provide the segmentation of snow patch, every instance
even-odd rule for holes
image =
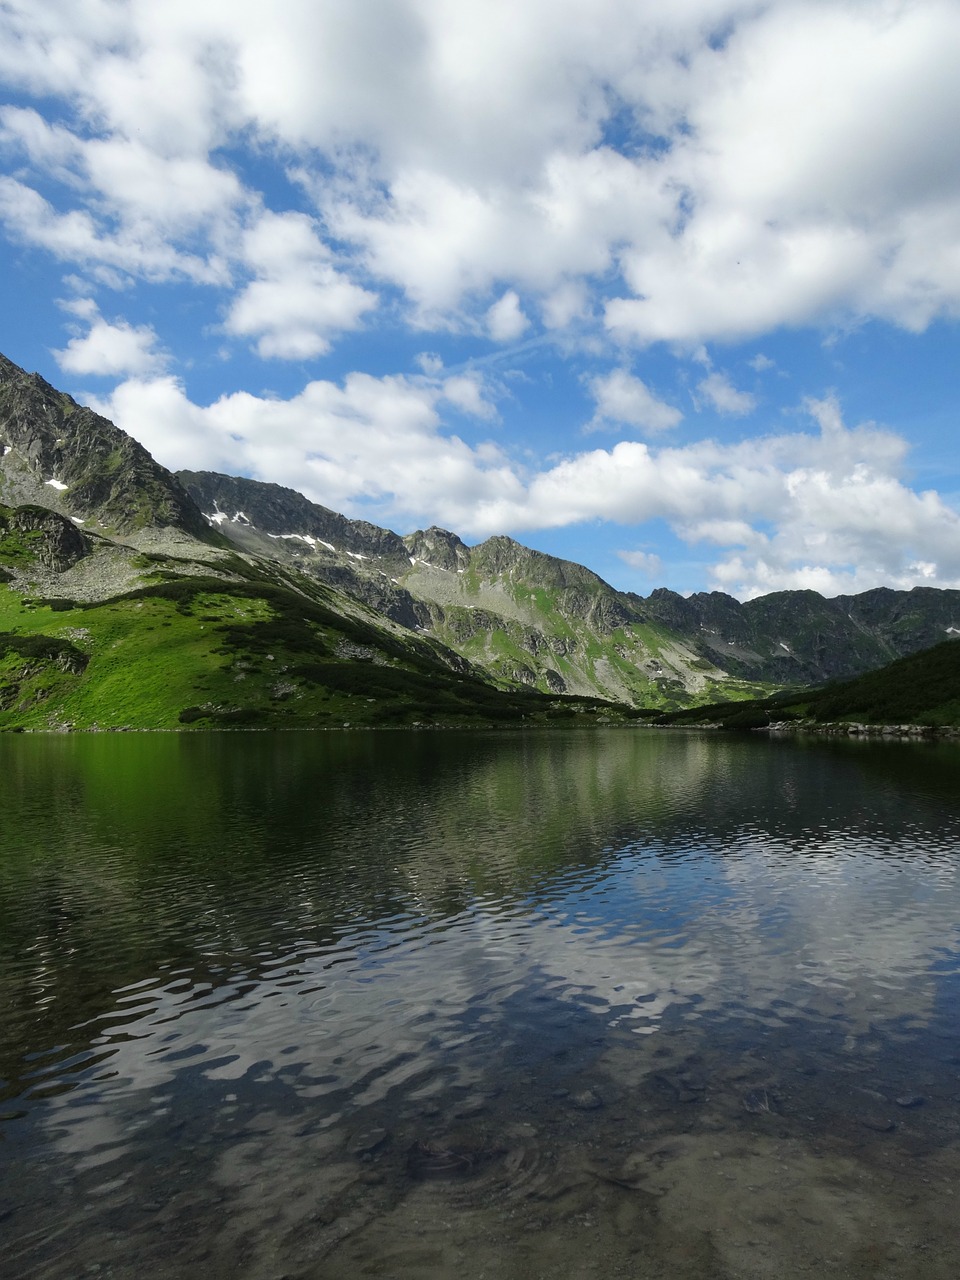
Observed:
[[[205,518],[212,524],[219,525],[226,521],[233,523],[243,523],[252,528],[256,528],[249,519],[242,511],[238,511],[231,517],[217,507],[214,513],[205,515]]]
[[[69,517],[76,525],[81,526],[85,524],[85,519],[77,517]]]
[[[347,551],[346,554],[360,561],[363,561],[369,559],[369,557],[361,553],[356,553],[351,551]]]
[[[59,491],[65,491],[69,486],[55,478],[52,478],[45,482],[47,486],[52,487]]]
[[[300,540],[312,548],[316,546],[317,540],[310,535],[298,534],[283,534],[282,535],[268,534],[269,537],[275,540]]]
[[[3,448],[1,456],[5,457],[12,451],[13,445],[4,445]]]
[[[948,635],[960,635],[960,629],[951,626],[945,629],[945,633]]]
[[[318,543],[327,549],[331,552],[336,553],[336,548],[331,544],[323,540],[317,539]]]

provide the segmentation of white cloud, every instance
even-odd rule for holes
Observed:
[[[616,554],[624,563],[637,570],[646,577],[653,580],[662,572],[663,566],[661,558],[657,554],[638,550],[620,550]]]
[[[60,368],[69,374],[108,376],[140,376],[155,373],[165,365],[166,357],[157,349],[158,337],[150,326],[133,326],[122,319],[112,324],[101,317],[92,299],[84,298],[60,304],[67,310],[89,323],[87,333],[73,336],[65,348],[53,352]]]
[[[590,308],[588,291],[584,281],[564,281],[543,299],[541,306],[543,321],[547,329],[564,329],[574,321],[586,317]]]
[[[434,377],[440,374],[444,366],[443,361],[439,354],[431,352],[421,352],[415,358],[415,363],[427,376]]]
[[[122,229],[115,234],[103,228],[89,212],[81,209],[60,213],[36,191],[13,178],[0,176],[0,221],[4,222],[14,238],[45,249],[60,261],[95,269],[114,269],[154,282],[182,279],[204,284],[224,284],[228,279],[225,264],[217,258],[206,259],[176,248],[166,241],[153,235],[140,235],[136,230]]]
[[[228,334],[256,338],[257,351],[263,358],[306,359],[328,352],[332,334],[358,328],[364,314],[377,306],[377,295],[353,283],[331,263],[331,254],[316,233],[312,220],[303,214],[266,212],[242,235],[239,252],[245,264],[258,275],[233,300],[224,322]]]
[[[471,446],[448,431],[440,414],[445,387],[419,380],[351,374],[341,386],[325,381],[311,382],[291,401],[234,393],[204,408],[192,404],[174,378],[127,380],[97,406],[137,436],[165,465],[237,471],[292,486],[328,507],[407,527],[439,522],[467,536],[560,527],[601,518],[634,527],[660,518],[690,545],[707,543],[719,553],[711,572],[714,585],[743,598],[799,584],[832,594],[885,584],[906,587],[918,584],[960,587],[960,517],[933,492],[913,492],[900,477],[907,447],[902,439],[871,424],[848,430],[834,401],[809,402],[821,430],[770,436],[731,444],[703,441],[655,450],[643,442],[621,441],[610,449],[585,451],[540,468],[524,466],[491,441]],[[638,568],[653,562],[633,559]]]
[[[736,390],[727,375],[714,371],[698,383],[698,391],[706,398],[716,411],[724,415],[741,416],[751,413],[756,407],[756,399],[752,394]]]
[[[476,325],[494,288],[528,300],[528,311],[556,330],[602,310],[617,341],[694,343],[843,318],[883,317],[914,330],[960,310],[960,80],[960,11],[954,0],[874,4],[787,0],[596,1],[587,12],[578,0],[493,0],[482,6],[450,5],[448,0],[376,0],[361,9],[346,0],[283,0],[278,10],[245,0],[166,5],[8,1],[0,12],[0,76],[22,94],[62,103],[57,125],[26,107],[4,110],[1,135],[24,161],[1,204],[12,233],[81,267],[122,270],[143,278],[228,284],[239,236],[270,196],[248,186],[229,158],[254,142],[258,163],[298,173],[331,235],[353,244],[370,276],[404,291],[416,324]],[[325,332],[326,302],[342,317],[361,299],[320,274],[289,304],[294,319],[259,338],[272,354],[304,349]],[[256,306],[283,311],[273,279],[237,304],[246,335]],[[521,331],[521,312],[500,300],[490,331],[509,342]]]
[[[592,426],[594,430],[605,423],[630,425],[651,433],[656,433],[673,428],[682,420],[683,415],[679,410],[656,397],[642,380],[619,367],[606,375],[589,379],[588,384],[597,406]]]
[[[430,517],[454,524],[464,512],[482,511],[486,504],[522,501],[523,487],[497,446],[487,443],[474,448],[442,430],[437,407],[444,389],[396,377],[375,378],[365,374],[350,374],[342,386],[326,381],[311,382],[291,401],[239,393],[223,397],[207,408],[192,404],[175,378],[126,381],[95,407],[134,434],[165,466],[238,471],[293,487],[324,505],[356,515],[365,512],[367,503],[376,503],[383,519]]]
[[[758,353],[747,362],[752,369],[758,373],[767,371],[775,367],[775,362],[763,353]]]
[[[493,340],[499,342],[509,342],[519,338],[529,325],[529,321],[521,309],[518,296],[515,291],[509,290],[487,310],[486,316],[488,332]]]
[[[483,419],[492,419],[496,417],[496,409],[484,396],[484,383],[480,374],[470,373],[445,378],[442,383],[443,399],[467,414]]]

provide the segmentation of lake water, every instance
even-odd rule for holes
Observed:
[[[780,740],[635,729],[565,733],[371,733],[0,737],[0,1272],[5,1277],[386,1278],[390,1280],[805,1277],[955,1278],[960,1272],[960,885],[960,748],[949,745]]]

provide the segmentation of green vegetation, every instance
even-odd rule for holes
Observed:
[[[351,614],[331,590],[318,584],[292,585],[281,574],[251,566],[237,556],[222,563],[244,578],[230,582],[213,576],[176,576],[161,556],[144,559],[155,581],[99,603],[26,599],[0,585],[0,729],[101,728],[296,728],[353,725],[445,725],[545,723],[577,716],[625,719],[630,710],[598,699],[563,699],[528,689],[502,691],[486,683],[457,659],[424,639],[387,630],[355,605]]]
[[[781,692],[769,698],[688,708],[660,717],[656,723],[677,725],[710,723],[729,730],[763,728],[772,723],[804,722],[814,727],[829,724],[916,725],[933,729],[960,727],[960,643],[950,640],[898,660],[855,679],[833,682],[817,690]]]

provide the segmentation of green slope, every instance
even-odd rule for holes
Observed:
[[[223,562],[235,578],[175,575],[173,558],[155,557],[151,582],[109,600],[86,603],[63,600],[31,601],[0,585],[0,729],[244,727],[296,728],[383,725],[550,722],[577,714],[622,717],[623,710],[588,700],[553,699],[528,690],[501,692],[466,669],[449,669],[436,647],[412,635],[395,633],[344,609],[335,592],[314,583],[306,591],[235,556]]]
[[[855,679],[834,682],[824,687],[802,693],[782,693],[768,699],[690,709],[659,718],[658,724],[713,723],[732,729],[762,727],[770,723],[805,721],[813,725],[861,723],[867,725],[916,725],[934,728],[960,728],[960,643],[950,640],[900,659]]]

